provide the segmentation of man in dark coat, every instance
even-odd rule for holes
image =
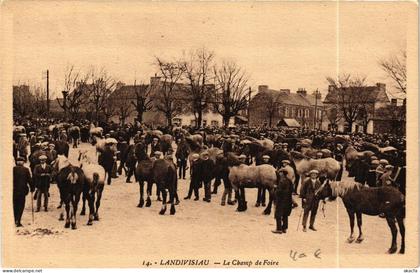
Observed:
[[[211,181],[214,177],[214,163],[209,157],[209,156],[208,152],[203,152],[202,154],[201,173],[204,186],[205,198],[204,196],[203,201],[210,202],[211,200]]]
[[[128,170],[126,181],[127,183],[131,183],[131,180],[130,180],[135,171],[136,164],[137,160],[135,153],[135,146],[134,144],[130,144],[128,148],[126,162],[125,160],[125,164]]]
[[[187,161],[189,154],[188,146],[183,136],[181,138],[178,144],[177,150],[175,155],[177,159],[177,165],[179,169],[179,178],[185,179],[186,174],[187,162]]]
[[[53,170],[51,166],[46,163],[47,159],[47,155],[43,155],[39,156],[40,164],[36,165],[34,169],[34,175],[35,185],[37,189],[37,197],[36,195],[37,203],[37,210],[35,211],[40,212],[42,194],[43,196],[44,194],[44,210],[48,212],[48,200],[49,190],[52,173]]]
[[[287,176],[287,170],[281,170],[283,171],[278,171],[277,175],[280,179],[279,180],[279,184],[276,188],[275,193],[275,212],[276,226],[276,230],[272,231],[274,233],[286,233],[288,228],[288,218],[290,215],[293,205],[292,192],[293,194],[293,183]]]
[[[155,139],[154,137],[151,144],[151,148],[150,157],[152,157],[156,151],[161,151],[159,140],[159,139],[155,137]]]
[[[109,185],[111,184],[112,172],[114,164],[115,158],[114,152],[111,148],[112,143],[110,141],[106,141],[106,143],[104,151],[99,157],[98,161],[101,166],[104,167],[106,173],[107,179],[107,184]]]
[[[23,166],[25,159],[20,157],[16,161],[16,165],[13,169],[13,200],[14,218],[16,227],[22,227],[21,219],[25,205],[25,200],[30,188],[30,191],[33,192],[34,191],[34,187],[29,169]]]
[[[190,184],[188,193],[186,197],[183,199],[190,199],[192,195],[193,191],[195,196],[194,201],[200,200],[199,199],[199,188],[201,185],[201,164],[202,160],[200,159],[198,154],[192,154],[192,159],[190,168],[191,168]]]
[[[129,146],[127,142],[122,138],[120,138],[118,144],[117,143],[117,148],[119,152],[119,156],[120,164],[117,171],[119,175],[121,175],[124,168],[126,175],[127,177],[127,169],[125,168],[125,164],[127,160],[128,152],[128,148]]]
[[[304,210],[302,225],[303,223],[303,231],[306,232],[307,220],[310,212],[310,224],[309,229],[316,231],[314,225],[315,219],[317,212],[320,199],[316,195],[317,190],[321,187],[321,183],[318,177],[319,173],[317,170],[310,170],[310,175],[303,183],[300,193],[300,197],[302,198],[302,206]]]

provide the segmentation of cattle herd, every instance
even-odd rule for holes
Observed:
[[[65,220],[65,227],[77,228],[76,221],[78,202],[82,199],[81,215],[86,213],[86,200],[88,204],[88,225],[99,219],[99,209],[104,186],[112,184],[112,179],[125,173],[127,184],[134,178],[139,185],[139,198],[138,207],[149,207],[154,192],[162,203],[160,214],[165,214],[169,202],[171,215],[176,214],[176,207],[180,202],[177,188],[179,179],[185,179],[188,173],[191,181],[186,200],[193,196],[198,200],[200,188],[204,188],[204,201],[211,202],[211,193],[216,193],[223,182],[224,191],[220,205],[237,205],[237,211],[246,211],[248,205],[245,198],[245,188],[258,188],[256,205],[265,207],[264,214],[270,214],[272,205],[276,206],[276,219],[280,218],[276,232],[285,233],[287,229],[287,208],[299,206],[294,198],[285,198],[284,190],[300,197],[305,208],[303,227],[306,232],[306,218],[311,210],[310,229],[316,230],[313,226],[318,205],[311,199],[324,200],[341,197],[349,215],[351,233],[347,241],[352,243],[355,215],[359,229],[358,243],[362,241],[361,214],[378,215],[386,219],[392,234],[392,243],[388,253],[396,252],[397,222],[402,238],[400,253],[404,253],[405,182],[406,176],[406,141],[404,136],[388,135],[371,135],[360,133],[344,134],[306,129],[252,127],[240,126],[229,128],[194,128],[186,126],[156,127],[137,123],[122,126],[111,122],[96,124],[86,121],[75,121],[67,122],[51,119],[28,119],[16,120],[13,129],[13,154],[16,164],[14,171],[14,204],[16,225],[21,226],[20,219],[24,205],[25,196],[29,191],[35,193],[36,211],[40,210],[44,200],[44,210],[48,210],[48,190],[51,183],[56,183],[60,193],[60,208],[65,209],[60,215],[60,220]],[[97,159],[78,146],[83,142],[95,146]],[[75,149],[78,154],[78,164],[73,164],[68,159],[70,149]],[[340,181],[344,170],[354,181]],[[318,184],[304,186],[311,181],[313,175]],[[314,187],[311,197],[305,196],[309,188]]]

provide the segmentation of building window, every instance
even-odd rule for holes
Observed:
[[[309,118],[309,109],[305,109],[305,117],[308,118]]]
[[[285,117],[289,117],[289,108],[287,107],[285,107],[285,114],[284,112]]]
[[[300,118],[302,117],[301,110],[302,109],[298,109],[297,113],[297,117]]]
[[[291,108],[291,115],[289,115],[293,118],[295,118],[296,117],[295,108]]]
[[[212,120],[211,122],[211,126],[219,127],[217,126],[219,126],[219,122],[216,120]]]

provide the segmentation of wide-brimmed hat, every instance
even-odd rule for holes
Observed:
[[[283,163],[290,164],[292,163],[288,160],[282,160],[281,162]]]
[[[41,155],[40,157],[39,155],[39,160],[47,160],[47,156],[45,155]]]
[[[156,156],[161,156],[162,154],[163,153],[159,151],[155,151],[154,154]]]
[[[379,160],[372,160],[371,163],[371,165],[379,165],[379,163],[380,165]]]
[[[385,164],[385,165],[389,164],[388,160],[384,159],[383,159],[379,160],[380,165],[381,164]]]
[[[310,176],[312,174],[317,174],[318,176],[319,172],[319,171],[314,169],[309,172]]]
[[[270,159],[270,156],[266,155],[264,155],[263,154],[262,159]]]
[[[237,158],[242,159],[246,159],[246,155],[242,154]]]

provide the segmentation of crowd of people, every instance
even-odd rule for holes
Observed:
[[[331,157],[341,164],[341,173],[345,170],[358,182],[369,187],[394,186],[405,195],[405,137],[385,134],[381,135],[368,135],[362,133],[343,135],[317,130],[261,127],[257,128],[242,126],[224,129],[220,128],[166,127],[153,128],[138,123],[121,126],[114,123],[93,124],[88,121],[77,121],[67,122],[51,119],[20,119],[15,122],[13,140],[13,153],[16,165],[13,170],[13,199],[15,223],[17,227],[22,226],[21,219],[27,194],[33,194],[36,201],[36,211],[48,211],[49,187],[54,181],[55,171],[54,164],[59,154],[68,157],[70,144],[76,150],[81,142],[96,143],[99,138],[105,138],[105,145],[99,154],[98,162],[107,172],[107,185],[111,184],[113,179],[125,173],[126,183],[131,183],[139,157],[140,149],[145,149],[150,158],[164,158],[173,162],[178,169],[178,179],[191,179],[185,199],[199,200],[200,190],[204,191],[203,201],[211,202],[212,194],[216,194],[222,180],[225,188],[221,200],[221,206],[236,204],[228,178],[228,169],[222,168],[218,165],[228,160],[228,154],[234,154],[241,164],[250,165],[271,164],[288,178],[275,187],[276,207],[275,216],[277,225],[274,233],[286,233],[288,228],[288,218],[293,208],[299,206],[292,196],[297,193],[302,200],[303,216],[302,226],[305,232],[309,218],[309,229],[316,231],[314,224],[320,200],[317,196],[317,192],[326,178],[319,170],[313,169],[303,175],[298,173],[290,152],[298,151],[306,157],[316,159]],[[263,147],[262,152],[254,153],[249,144],[269,139],[273,144],[271,148]],[[158,130],[173,137],[174,143],[167,147],[159,135],[153,135],[152,130]],[[277,161],[267,150],[282,150],[287,154],[288,158]],[[210,147],[219,148],[218,161],[208,152]],[[190,137],[194,134],[202,136],[203,143],[192,143]],[[347,151],[350,145],[357,151],[357,155],[352,159]],[[94,136],[91,129],[100,127],[104,130]],[[200,144],[201,150],[194,149],[194,144]],[[298,193],[300,178],[303,182]],[[261,204],[265,207],[265,199]],[[211,188],[214,177],[215,181]]]

